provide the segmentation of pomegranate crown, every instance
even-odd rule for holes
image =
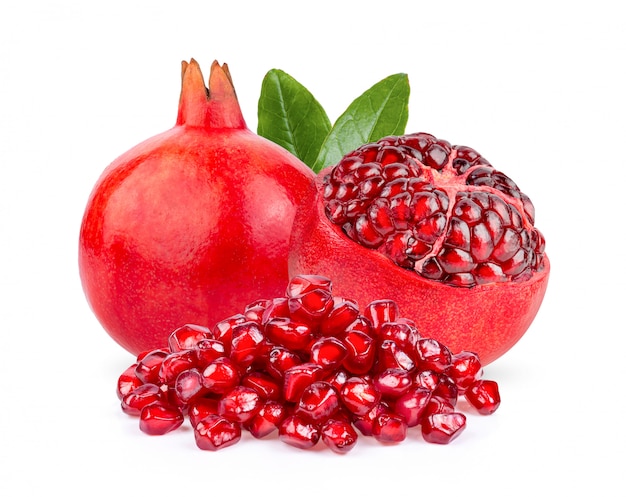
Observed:
[[[229,70],[227,64],[220,65],[216,60],[211,66],[207,88],[198,62],[192,58],[190,62],[182,61],[182,83],[176,125],[180,126],[203,127],[215,129],[226,128],[237,128],[242,129],[247,127],[243,117]]]

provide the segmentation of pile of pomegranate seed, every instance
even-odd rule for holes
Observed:
[[[324,176],[324,197],[326,216],[334,223],[342,227],[347,236],[363,246],[380,252],[397,264],[430,279],[441,281],[454,286],[471,287],[477,284],[528,280],[534,272],[544,270],[545,238],[534,226],[534,207],[531,201],[508,176],[497,170],[483,157],[470,147],[453,145],[426,133],[415,133],[402,136],[384,138],[375,143],[363,145],[346,156]]]
[[[479,414],[491,414],[499,407],[500,400],[497,382],[482,379],[482,368],[478,356],[471,352],[452,353],[443,343],[422,336],[412,321],[401,317],[397,305],[392,300],[375,300],[360,311],[355,301],[332,295],[332,282],[327,278],[315,275],[299,275],[289,282],[285,296],[251,303],[243,311],[216,324],[212,329],[190,324],[181,327],[170,334],[168,347],[145,352],[118,378],[117,391],[123,412],[138,417],[140,430],[151,435],[162,435],[180,427],[187,417],[192,425],[197,447],[206,450],[218,450],[238,442],[244,429],[258,439],[277,431],[280,441],[305,450],[321,441],[336,453],[346,453],[353,448],[360,433],[384,443],[397,443],[405,439],[409,428],[418,427],[427,442],[447,444],[458,436],[466,427],[466,416],[455,408],[461,395]]]

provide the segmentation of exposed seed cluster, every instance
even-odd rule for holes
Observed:
[[[162,435],[180,427],[189,418],[198,448],[206,450],[217,450],[239,442],[243,429],[260,439],[276,432],[282,442],[304,449],[314,447],[320,440],[336,453],[346,453],[354,447],[360,433],[386,443],[396,443],[406,439],[409,428],[416,427],[425,441],[444,445],[456,438],[466,427],[466,415],[457,409],[457,401],[462,395],[477,413],[492,414],[500,404],[497,382],[482,379],[483,370],[478,356],[471,352],[452,353],[443,343],[422,336],[412,321],[401,317],[397,306],[392,300],[375,300],[360,311],[354,300],[333,296],[331,280],[317,275],[300,275],[290,280],[284,297],[252,302],[243,311],[216,324],[212,329],[195,325],[183,325],[169,336],[168,348],[144,352],[118,379],[117,392],[123,412],[139,418],[139,428],[149,435]]]
[[[361,147],[346,155],[324,178],[324,200],[327,217],[342,228],[349,237],[365,247],[380,251],[397,264],[428,278],[456,286],[471,287],[477,284],[527,280],[536,271],[543,270],[544,237],[534,226],[534,207],[530,200],[509,177],[493,168],[489,162],[470,147],[454,146],[427,133],[416,133],[397,137],[389,137]]]

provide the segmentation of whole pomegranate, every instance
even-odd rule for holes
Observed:
[[[283,291],[288,279],[287,259],[289,237],[297,203],[313,182],[315,175],[305,164],[277,145],[251,132],[245,124],[227,65],[212,63],[207,90],[198,62],[182,63],[182,86],[176,123],[173,128],[134,147],[118,158],[104,170],[89,198],[81,225],[79,241],[79,271],[86,297],[95,315],[109,334],[122,346],[133,354],[149,349],[165,346],[171,330],[187,323],[208,326],[239,309],[258,295],[274,295]]]
[[[321,171],[296,217],[291,240],[290,275],[313,273],[332,277],[337,292],[350,295],[362,305],[381,295],[397,302],[403,314],[414,321],[431,336],[447,344],[453,351],[470,350],[477,352],[483,364],[491,363],[512,347],[527,330],[538,311],[546,290],[550,268],[543,236],[534,226],[534,205],[509,177],[498,171],[472,148],[453,145],[426,132],[386,138],[363,146],[348,154],[336,165]]]

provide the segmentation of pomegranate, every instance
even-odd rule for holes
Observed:
[[[81,281],[89,304],[104,329],[123,347],[135,355],[143,350],[165,346],[171,330],[187,323],[205,327],[241,308],[259,295],[275,295],[283,290],[288,278],[287,262],[289,236],[297,204],[316,176],[305,164],[279,146],[251,132],[245,124],[227,65],[212,63],[207,90],[198,62],[182,63],[182,84],[176,124],[173,128],[132,148],[107,167],[95,185],[86,206],[79,237],[79,266]]]
[[[537,314],[546,290],[550,268],[543,235],[534,227],[535,212],[531,201],[508,176],[497,170],[482,156],[469,147],[452,145],[427,133],[417,133],[401,136],[392,136],[360,147],[347,155],[336,165],[322,170],[298,211],[292,233],[289,265],[290,275],[312,273],[331,276],[335,289],[364,305],[380,295],[390,299],[430,337],[445,343],[453,352],[469,350],[478,354],[483,365],[489,364],[507,352],[524,334]]]
[[[300,449],[310,449],[321,443],[335,453],[344,454],[355,448],[360,433],[385,444],[398,444],[408,437],[412,428],[417,427],[426,442],[446,444],[458,437],[465,428],[467,417],[458,410],[457,399],[464,395],[467,402],[461,404],[481,415],[492,415],[500,407],[500,394],[496,381],[482,379],[483,368],[476,354],[466,350],[453,355],[444,343],[422,336],[411,321],[402,317],[396,303],[388,299],[372,301],[361,310],[351,299],[334,296],[331,280],[318,275],[298,275],[290,280],[283,297],[255,301],[244,308],[256,310],[241,322],[238,314],[222,320],[210,330],[191,325],[178,328],[170,334],[168,348],[145,351],[137,356],[134,363],[122,372],[117,383],[117,393],[123,412],[139,419],[139,429],[148,435],[164,435],[179,428],[188,416],[198,448],[217,452],[240,441],[244,430],[259,440],[275,433],[280,441]],[[309,346],[303,347],[300,340],[276,331],[275,321],[280,317],[285,329],[306,328]],[[355,332],[368,338],[364,362],[356,361],[347,351],[355,348]],[[207,356],[206,349],[218,352]]]

